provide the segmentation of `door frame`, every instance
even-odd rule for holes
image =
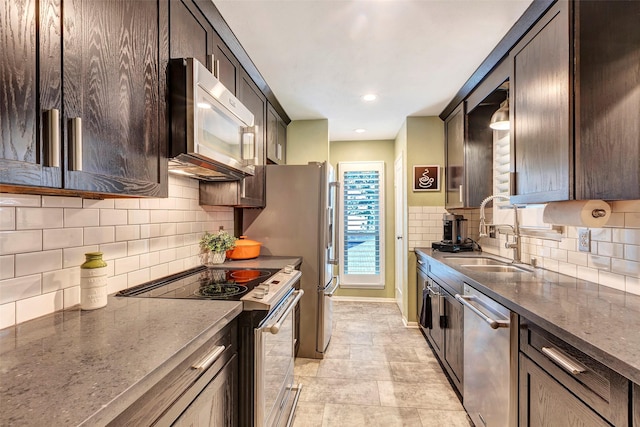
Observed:
[[[395,266],[394,285],[396,302],[401,312],[403,319],[406,324],[408,312],[407,277],[407,262],[406,223],[405,218],[407,201],[406,186],[406,180],[404,162],[404,155],[402,150],[394,162],[394,254]]]

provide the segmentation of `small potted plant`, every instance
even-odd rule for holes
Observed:
[[[228,233],[224,230],[221,230],[216,233],[205,232],[205,233],[200,240],[199,245],[200,245],[202,258],[205,265],[216,264],[220,264],[224,262],[226,257],[226,251],[234,248],[235,246],[236,238]]]

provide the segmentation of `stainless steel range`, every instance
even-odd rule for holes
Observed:
[[[125,290],[116,295],[120,296],[153,298],[186,299],[234,300],[243,302],[243,312],[238,319],[239,389],[239,426],[267,427],[287,425],[291,423],[302,385],[293,385],[295,308],[303,294],[304,290],[294,290],[302,274],[291,266],[281,269],[236,269],[226,268],[213,268],[199,267]]]

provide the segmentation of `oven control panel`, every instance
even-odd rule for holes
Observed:
[[[267,310],[279,303],[300,277],[302,272],[288,266],[273,275],[257,286],[240,299],[243,301],[244,310]]]

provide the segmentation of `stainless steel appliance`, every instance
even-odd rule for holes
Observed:
[[[204,180],[215,181],[239,180],[249,175],[254,175],[256,162],[254,116],[207,68],[194,58],[170,60],[169,67],[171,137],[170,150],[169,171]]]
[[[300,303],[300,344],[297,356],[308,358],[323,358],[331,337],[332,302],[331,297],[339,285],[338,278],[334,274],[334,266],[337,262],[336,203],[337,184],[334,180],[334,174],[332,166],[326,163],[313,163],[306,165],[267,165],[266,170],[266,205],[265,209],[245,210],[243,217],[243,229],[245,234],[262,243],[261,254],[266,255],[291,255],[300,256],[304,259],[301,266],[302,276],[299,286],[306,292]]]
[[[302,386],[293,384],[295,309],[305,291],[295,289],[302,273],[291,266],[281,269],[234,269],[224,265],[224,269],[199,267],[119,292],[118,296],[179,299],[240,300],[243,304],[243,312],[238,319],[239,389],[239,425],[259,427],[290,426]],[[190,390],[190,395],[205,395],[208,384],[202,383],[202,390],[196,393]],[[183,402],[184,411],[194,412],[191,405],[194,401]],[[224,349],[212,353],[211,360],[215,360]],[[203,365],[211,364],[206,360]],[[173,410],[178,414],[182,412]]]
[[[518,318],[516,313],[511,312],[507,309],[467,284],[464,284],[464,295],[458,294],[454,297],[464,305],[464,394],[463,405],[476,426],[517,426],[517,380],[518,376],[517,349]]]

